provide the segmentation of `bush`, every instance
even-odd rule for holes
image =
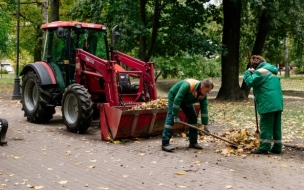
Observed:
[[[299,67],[295,68],[294,69],[294,73],[297,74],[304,74],[304,67],[298,68]]]
[[[220,63],[218,59],[208,59],[205,57],[201,55],[195,55],[191,56],[185,53],[181,54],[183,55],[179,55],[172,57],[164,58],[162,57],[154,58],[153,61],[155,64],[156,70],[160,71],[162,73],[162,77],[166,79],[169,78],[194,78],[200,80],[200,79],[209,78],[220,77],[221,75],[221,67]]]
[[[0,74],[8,74],[8,71],[4,69],[2,69],[1,71],[0,69]]]

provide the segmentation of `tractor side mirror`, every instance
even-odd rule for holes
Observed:
[[[114,36],[115,42],[119,42],[120,40],[120,35],[118,31],[115,31]]]
[[[120,40],[120,35],[118,31],[119,29],[118,25],[117,25],[112,28],[112,32],[111,36],[112,34],[111,39],[111,46],[114,47],[114,42],[119,42]]]

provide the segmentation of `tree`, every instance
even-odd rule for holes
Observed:
[[[240,20],[242,4],[241,5],[241,0],[224,0],[223,3],[224,25],[223,30],[223,46],[226,48],[227,52],[223,52],[222,57],[222,84],[216,99],[221,100],[228,100],[233,101],[246,98],[241,90],[239,84],[239,54],[240,32]]]

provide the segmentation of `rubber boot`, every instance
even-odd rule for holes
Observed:
[[[176,148],[169,144],[169,141],[162,141],[162,150],[168,152],[170,152],[175,151],[173,150]]]
[[[197,149],[200,150],[204,148],[197,143],[190,143],[189,146],[189,148]]]

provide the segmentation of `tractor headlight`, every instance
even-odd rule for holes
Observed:
[[[82,28],[82,25],[80,24],[75,24],[75,27],[78,28]]]

